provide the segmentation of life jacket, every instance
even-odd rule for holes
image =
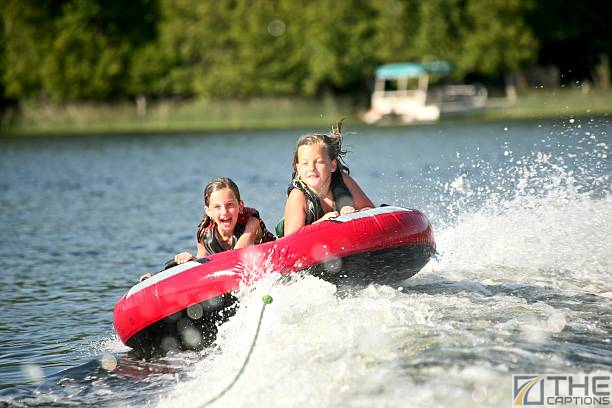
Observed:
[[[233,249],[237,241],[244,232],[247,224],[250,217],[254,217],[258,219],[260,225],[257,233],[256,244],[272,241],[276,239],[274,235],[268,231],[257,210],[253,208],[244,207],[238,216],[238,220],[234,229],[234,233],[232,239],[232,244],[230,249]],[[216,230],[217,225],[210,217],[206,216],[199,224],[196,237],[198,242],[204,246],[208,254],[219,253],[228,250],[218,241]]]
[[[307,200],[307,211],[305,225],[309,225],[321,218],[324,214],[319,198],[316,194],[309,189],[307,185],[296,176],[291,182],[288,188],[287,195],[289,195],[293,189],[298,189],[303,192]],[[334,202],[334,211],[338,211],[345,206],[349,206],[354,207],[354,201],[352,195],[343,180],[341,171],[337,171],[332,174],[330,187]],[[275,227],[276,233],[279,238],[284,236],[284,216]]]

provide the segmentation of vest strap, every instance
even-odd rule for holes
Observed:
[[[308,187],[299,177],[295,177],[291,182],[288,188],[287,195],[294,189],[298,189],[303,192],[307,200],[307,212],[305,225],[310,225],[322,217],[324,213],[318,196],[313,192]],[[354,207],[354,201],[349,189],[344,182],[340,170],[332,174],[331,187],[332,194],[334,201],[334,210],[338,211],[345,206],[350,206]],[[275,229],[276,233],[279,238],[284,236],[284,216],[277,224]]]

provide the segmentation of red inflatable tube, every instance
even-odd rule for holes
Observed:
[[[389,284],[398,283],[414,275],[426,264],[436,249],[431,224],[420,211],[395,207],[381,207],[343,216],[336,219],[307,226],[288,236],[269,243],[216,254],[167,269],[132,287],[115,305],[114,322],[117,333],[123,342],[144,356],[176,349],[198,349],[213,343],[218,325],[233,315],[236,303],[232,293],[242,285],[248,285],[274,272],[286,275],[310,268],[310,273],[336,284],[365,285],[372,283]]]

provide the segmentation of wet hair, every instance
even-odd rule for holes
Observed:
[[[207,208],[210,201],[210,197],[213,192],[221,190],[227,188],[231,189],[235,195],[238,201],[240,201],[240,193],[238,187],[234,181],[229,178],[225,177],[220,177],[212,180],[207,184],[204,190],[204,203]]]
[[[343,139],[342,130],[342,120],[332,126],[330,133],[326,134],[308,134],[301,136],[298,140],[294,154],[293,165],[293,174],[292,178],[295,178],[297,170],[298,156],[298,151],[301,146],[311,146],[319,144],[324,146],[330,160],[336,160],[337,164],[336,172],[343,172],[348,174],[351,172],[344,162],[344,156],[347,152],[346,150],[342,150],[342,143]]]

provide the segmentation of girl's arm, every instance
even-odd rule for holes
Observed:
[[[306,224],[306,216],[307,202],[304,193],[297,189],[293,189],[288,196],[285,207],[284,218],[284,235],[286,236],[296,231]]]
[[[371,201],[351,176],[347,174],[342,174],[343,180],[352,195],[355,206],[355,210],[359,211],[375,207]]]
[[[197,259],[205,257],[208,255],[207,251],[203,244],[201,244],[198,240],[197,245],[197,253],[195,259]]]
[[[306,220],[307,202],[304,193],[297,189],[293,189],[288,197],[285,208],[284,235],[286,236],[296,231],[306,224]],[[339,216],[340,214],[334,210],[325,214],[319,219],[313,222],[314,224]]]
[[[197,242],[197,253],[195,257],[192,254],[188,252],[183,252],[178,254],[174,257],[174,261],[178,264],[182,264],[194,259],[197,259],[202,258],[208,255],[206,250],[204,246],[199,242]]]
[[[255,217],[251,216],[247,222],[244,233],[240,237],[235,244],[234,249],[238,249],[246,247],[254,244],[260,234],[260,224],[259,220]]]

